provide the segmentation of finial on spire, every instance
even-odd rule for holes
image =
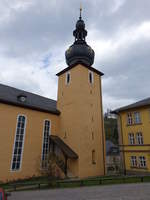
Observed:
[[[82,4],[80,2],[80,15],[79,19],[82,19]]]

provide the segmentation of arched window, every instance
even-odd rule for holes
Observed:
[[[94,80],[93,73],[92,71],[89,71],[89,83],[92,84],[93,84]]]
[[[71,77],[70,72],[67,72],[66,75],[66,84],[68,85],[70,82]]]
[[[49,149],[49,143],[50,129],[50,122],[49,120],[45,120],[44,123],[43,139],[42,154],[42,168],[47,168],[48,161]]]
[[[26,117],[22,115],[19,115],[17,121],[16,133],[15,138],[13,152],[13,154],[11,168],[12,171],[16,171],[20,169],[21,167],[22,157],[24,144],[25,132],[26,121]]]

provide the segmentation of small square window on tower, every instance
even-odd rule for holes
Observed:
[[[93,84],[94,80],[93,72],[91,71],[90,70],[88,76],[89,74],[89,83],[92,84]]]
[[[67,72],[66,75],[66,84],[68,85],[70,82],[71,77],[70,72]]]

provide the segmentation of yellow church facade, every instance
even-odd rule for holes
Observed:
[[[94,52],[90,46],[86,43],[85,39],[87,32],[85,29],[85,25],[80,14],[79,20],[77,22],[75,31],[73,33],[75,40],[74,44],[66,51],[66,60],[68,67],[57,74],[58,78],[58,90],[57,101],[50,99],[31,93],[7,86],[0,84],[0,181],[7,181],[28,178],[34,176],[40,176],[41,171],[46,168],[46,163],[49,152],[55,153],[58,157],[61,153],[64,157],[64,172],[66,176],[84,178],[82,177],[100,176],[105,174],[105,140],[103,124],[102,98],[101,81],[101,76],[104,74],[92,67],[94,60]]]
[[[115,112],[118,116],[118,124],[120,140],[119,143],[120,143],[120,147],[122,158],[122,163],[124,171],[124,173],[129,174],[149,174],[150,172],[150,136],[149,132],[150,128],[150,98],[148,98],[143,100],[127,106],[115,110]]]

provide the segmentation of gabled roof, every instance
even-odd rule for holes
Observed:
[[[54,100],[35,94],[18,89],[17,89],[13,87],[8,86],[1,84],[0,85],[0,102],[3,103],[27,108],[44,112],[46,112],[59,115],[61,113],[57,110],[56,106],[57,102]],[[25,101],[21,101],[20,97],[25,97]]]
[[[50,136],[50,140],[52,140],[62,151],[67,157],[73,159],[77,159],[78,157],[78,156],[68,145],[64,143],[62,139],[57,136],[53,135]]]
[[[101,76],[105,75],[104,74],[98,70],[90,66],[81,65],[96,73]],[[55,75],[59,76],[64,73],[68,71],[78,65],[72,65],[74,66],[70,66],[64,69]],[[79,62],[79,64],[80,64],[80,63]]]
[[[131,104],[130,105],[119,108],[111,112],[115,113],[119,113],[119,112],[127,110],[141,107],[146,106],[150,106],[150,98],[145,98],[147,99],[144,99],[135,103]]]

